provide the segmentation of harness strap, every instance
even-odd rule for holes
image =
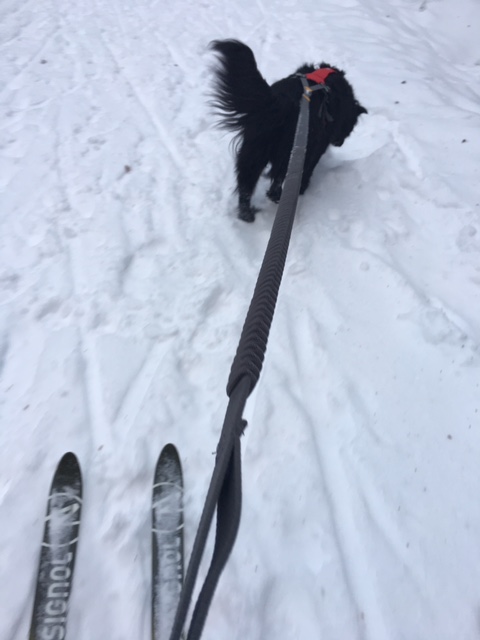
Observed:
[[[323,82],[317,83],[313,87],[309,85],[308,78],[314,76],[316,72],[306,75],[298,74],[303,86],[304,92],[302,97],[309,103],[311,100],[311,93],[318,90],[322,90],[326,94],[322,102],[317,116],[323,121],[332,122],[333,119],[327,108],[327,94],[330,92],[330,88]],[[329,69],[325,69],[330,72],[324,75],[326,77],[335,71]]]

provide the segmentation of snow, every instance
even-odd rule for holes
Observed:
[[[254,201],[263,210],[253,226],[235,219],[234,177],[228,137],[216,130],[208,105],[212,58],[206,47],[213,38],[236,37],[251,45],[266,79],[273,82],[306,61],[325,61],[345,69],[358,97],[369,111],[342,148],[327,152],[299,206],[262,377],[247,407],[248,426],[243,439],[243,514],[238,540],[216,591],[203,639],[445,640],[478,638],[480,590],[480,193],[480,93],[479,4],[474,0],[335,0],[246,0],[242,3],[182,0],[168,6],[155,0],[62,3],[51,0],[4,0],[0,9],[0,560],[0,640],[18,640],[28,633],[48,490],[58,460],[70,449],[78,455],[85,483],[81,530],[67,633],[74,640],[150,638],[150,503],[154,466],[162,446],[170,441],[178,445],[184,469],[186,550],[188,558],[214,463],[214,454],[227,403],[225,385],[275,212],[261,184]]]

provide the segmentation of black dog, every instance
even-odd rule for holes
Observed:
[[[256,210],[251,204],[251,197],[263,169],[270,163],[269,177],[272,183],[267,193],[268,197],[275,202],[279,202],[292,148],[303,88],[298,74],[306,76],[310,86],[320,83],[324,87],[311,93],[308,141],[300,193],[303,194],[308,186],[312,173],[320,158],[329,145],[341,146],[356,125],[359,115],[368,112],[355,98],[351,85],[347,82],[343,71],[323,63],[319,66],[304,64],[293,74],[271,85],[267,83],[258,70],[252,50],[244,44],[236,40],[213,41],[210,46],[218,55],[220,64],[216,71],[216,82],[212,103],[222,118],[221,126],[232,131],[237,131],[236,144],[236,162],[237,190],[239,198],[239,218],[248,222],[254,222]]]

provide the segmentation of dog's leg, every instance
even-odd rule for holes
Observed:
[[[302,178],[300,189],[300,194],[303,195],[308,187],[314,170],[320,159],[325,150],[324,146],[316,145],[308,145],[307,148]]]
[[[248,222],[254,222],[257,209],[251,205],[251,200],[254,190],[262,171],[265,167],[267,163],[267,157],[264,145],[261,140],[244,140],[238,152],[236,161],[237,187],[239,198],[238,217],[242,220]]]
[[[305,163],[303,171],[302,179],[300,189],[300,195],[304,194],[309,185],[313,171],[318,162],[320,157],[316,158],[309,158],[310,161]]]
[[[314,166],[309,169],[308,171],[306,167],[305,166],[303,173],[300,189],[299,193],[302,195],[304,194],[309,185]]]
[[[255,222],[255,215],[259,210],[258,208],[251,205],[251,192],[245,192],[239,191],[238,214],[238,218],[246,222]]]
[[[267,197],[275,203],[279,203],[282,193],[282,182],[279,180],[273,180],[270,187],[267,192]]]
[[[281,142],[276,151],[272,156],[270,160],[271,164],[271,169],[269,174],[271,179],[271,185],[267,192],[267,197],[275,203],[279,202],[282,194],[283,184],[287,173],[291,147],[287,146],[290,141],[288,137],[285,137]]]

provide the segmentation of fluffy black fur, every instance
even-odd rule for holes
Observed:
[[[302,195],[308,186],[312,173],[320,158],[329,145],[341,146],[356,125],[359,115],[368,111],[355,99],[352,87],[346,79],[343,71],[324,63],[317,66],[306,64],[298,68],[294,74],[276,82],[270,86],[259,73],[252,49],[237,40],[212,41],[210,47],[218,56],[219,64],[215,71],[216,79],[212,103],[221,118],[221,127],[238,132],[235,140],[237,189],[239,200],[238,218],[248,222],[254,222],[256,210],[251,204],[251,198],[259,177],[266,166],[270,165],[268,176],[272,180],[267,196],[275,202],[279,202],[291,152],[299,110],[299,103],[303,90],[301,81],[295,74],[307,74],[320,67],[330,67],[336,71],[325,79],[328,91],[320,90],[312,92],[307,150],[300,191]]]

